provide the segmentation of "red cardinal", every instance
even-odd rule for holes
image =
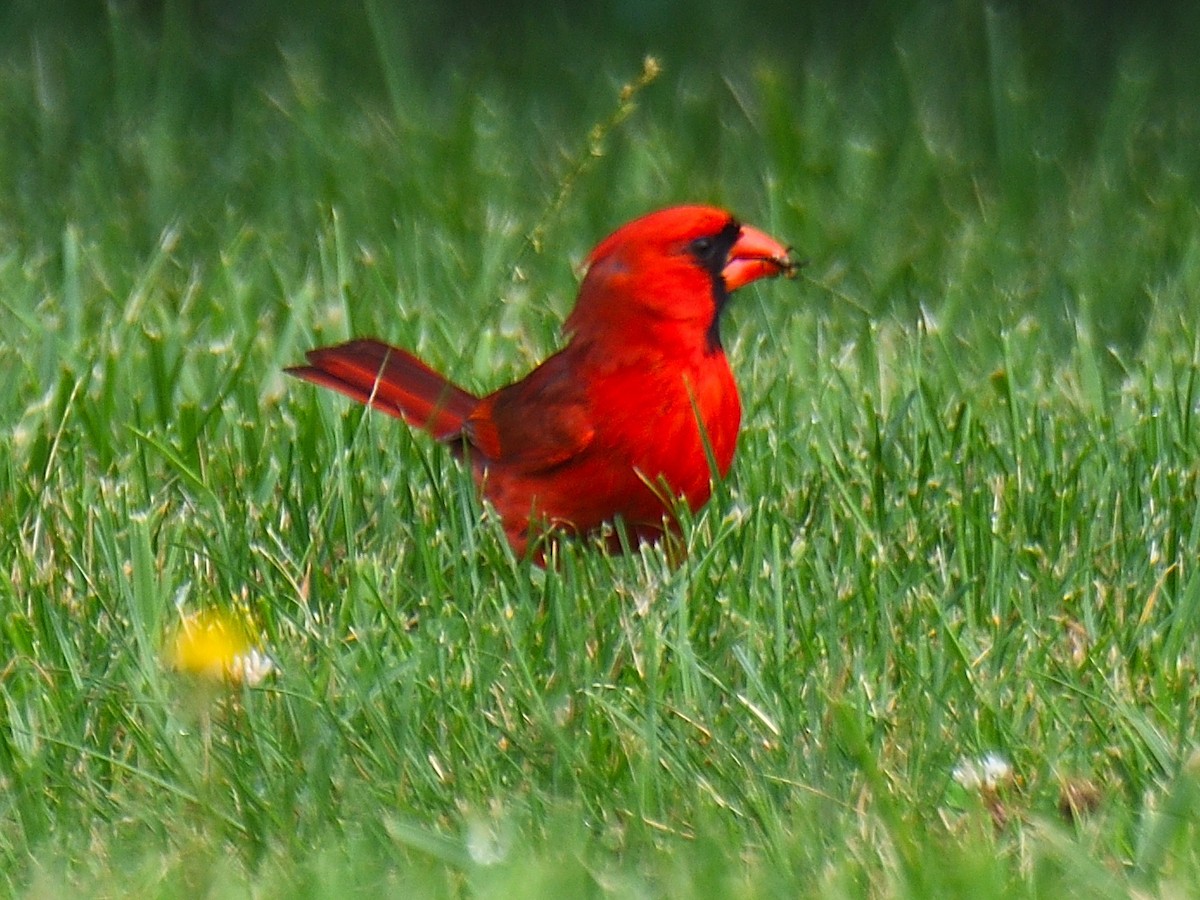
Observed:
[[[679,206],[648,214],[621,227],[593,249],[574,309],[564,323],[567,345],[517,382],[481,398],[451,382],[406,351],[367,338],[308,352],[308,365],[286,370],[292,375],[335,390],[403,420],[455,448],[465,448],[479,490],[501,516],[509,542],[520,556],[547,529],[586,535],[619,518],[633,540],[655,540],[674,523],[671,506],[681,497],[694,512],[709,499],[714,477],[725,475],[732,464],[741,416],[739,394],[719,337],[719,317],[733,291],[757,279],[796,272],[787,247],[721,210],[703,206]]]

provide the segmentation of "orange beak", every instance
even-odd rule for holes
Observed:
[[[722,274],[728,291],[732,292],[758,279],[782,274],[789,278],[794,276],[799,267],[791,258],[789,249],[763,232],[750,226],[742,226],[738,239],[732,247]]]

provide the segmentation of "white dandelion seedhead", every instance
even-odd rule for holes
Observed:
[[[1012,767],[1007,759],[995,752],[989,752],[982,758],[981,765],[983,777],[983,782],[986,787],[995,788],[1012,780],[1013,774]]]
[[[225,673],[228,680],[236,684],[244,684],[251,687],[259,685],[278,671],[278,666],[272,658],[258,648],[251,648],[245,652],[235,655],[227,664]]]
[[[997,752],[991,751],[981,757],[973,759],[967,758],[961,759],[952,771],[952,777],[965,791],[994,791],[1012,781],[1013,771],[1010,762]]]

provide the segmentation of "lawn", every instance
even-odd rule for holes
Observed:
[[[863,896],[1180,896],[1200,885],[1200,568],[1200,125],[1199,12],[1180,2],[1097,12],[1086,5],[770,3],[736,15],[723,4],[616,5],[568,16],[555,6],[399,9],[386,5],[182,4],[0,8],[0,377],[0,717],[0,893],[18,896]],[[545,571],[515,558],[453,457],[418,433],[281,374],[312,346],[366,334],[409,348],[480,392],[514,380],[557,347],[587,250],[623,220],[680,201],[716,202],[790,243],[809,262],[796,282],[763,282],[737,294],[723,331],[746,408],[737,461],[709,505],[686,521],[681,562],[654,548],[615,558],[579,541]],[[233,680],[180,670],[179,629],[219,621],[271,661],[265,677]]]

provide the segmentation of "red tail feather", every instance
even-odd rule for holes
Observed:
[[[460,435],[467,418],[477,407],[480,399],[448,380],[408,352],[371,339],[358,339],[336,346],[311,351],[306,355],[310,365],[287,369],[288,374],[338,391],[361,403],[369,404],[414,426],[425,430],[438,440],[451,441]]]

